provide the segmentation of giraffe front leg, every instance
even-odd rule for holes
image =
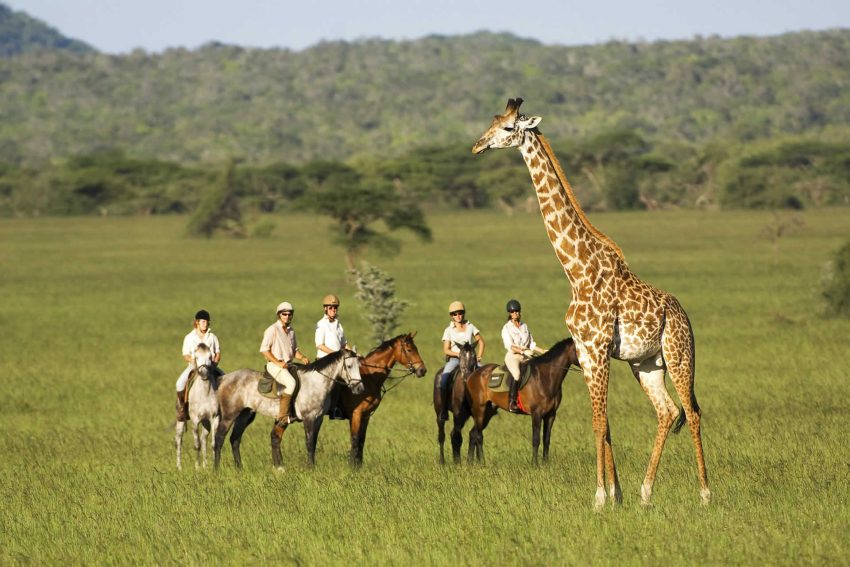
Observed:
[[[615,464],[611,442],[610,425],[606,417],[605,451],[606,463],[606,474],[608,482],[608,496],[612,506],[622,503],[622,493]]]
[[[609,450],[611,445],[607,419],[607,398],[609,367],[609,362],[606,356],[600,354],[595,357],[590,356],[585,359],[585,380],[588,388],[592,409],[592,424],[594,433],[596,450],[597,486],[595,496],[594,509],[599,512],[604,506],[606,501],[605,478],[606,466],[610,463],[610,469],[614,471],[613,453]],[[617,490],[612,489],[615,495]]]

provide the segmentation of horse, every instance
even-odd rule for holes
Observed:
[[[380,404],[384,392],[383,386],[396,362],[404,365],[408,373],[421,378],[428,372],[413,340],[416,332],[396,336],[383,342],[362,358],[360,365],[360,372],[365,390],[362,394],[356,394],[345,388],[336,385],[334,390],[339,390],[338,406],[350,424],[351,449],[349,455],[349,463],[354,466],[362,465],[364,447],[369,420]]]
[[[207,465],[207,435],[218,427],[220,414],[216,393],[218,386],[218,373],[213,366],[212,353],[205,343],[200,343],[194,351],[192,361],[196,378],[189,391],[188,398],[189,417],[192,423],[192,430],[196,455],[195,467],[199,467],[199,459],[201,455],[204,469]],[[182,439],[186,425],[186,421],[177,421],[175,437],[177,470],[182,470]]]
[[[308,465],[314,465],[316,444],[323,417],[329,408],[329,395],[335,383],[343,383],[355,393],[360,393],[364,390],[359,369],[359,359],[354,351],[340,350],[301,367],[290,366],[290,370],[297,374],[300,386],[294,401],[295,416],[304,422],[305,438]],[[228,431],[233,427],[230,439],[234,460],[237,468],[242,468],[242,464],[239,446],[245,429],[255,418],[257,413],[274,418],[279,414],[279,400],[265,397],[258,392],[258,382],[264,373],[249,369],[241,369],[222,376],[218,390],[218,399],[221,410],[221,420],[215,434],[215,467],[219,466],[221,450]],[[279,469],[283,469],[280,443],[287,424],[276,423],[271,432],[271,448],[273,465]]]
[[[527,365],[531,372],[528,381],[518,393],[518,403],[525,414],[531,414],[532,420],[533,465],[537,466],[541,423],[543,427],[543,463],[548,461],[550,439],[553,425],[562,397],[562,384],[570,367],[574,366],[580,368],[573,339],[566,338],[553,346],[542,355],[521,363],[521,373]],[[487,364],[473,371],[466,380],[465,386],[467,403],[474,425],[469,436],[468,462],[473,462],[473,457],[482,462],[484,458],[483,444],[483,432],[498,409],[508,410],[509,400],[508,392],[497,392],[490,389],[488,383],[494,370],[499,366],[495,364]]]
[[[451,435],[452,451],[455,464],[460,462],[460,452],[462,444],[462,424],[469,418],[469,405],[466,399],[464,382],[467,376],[474,371],[478,363],[474,345],[470,343],[461,344],[455,343],[459,350],[459,364],[457,373],[450,392],[445,397],[440,388],[440,381],[444,366],[438,370],[435,376],[433,396],[438,432],[438,440],[440,451],[440,464],[445,464],[444,450],[445,432],[445,420],[440,418],[444,407],[450,410],[454,417],[454,425]]]

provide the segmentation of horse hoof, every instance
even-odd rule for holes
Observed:
[[[275,471],[279,473],[284,473],[285,471],[285,467],[282,465],[275,467]]]

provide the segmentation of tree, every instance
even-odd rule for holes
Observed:
[[[387,233],[403,228],[411,231],[423,241],[431,241],[431,231],[417,202],[409,195],[405,195],[398,183],[376,176],[365,177],[352,167],[336,163],[328,163],[323,167],[315,163],[305,169],[304,174],[310,176],[315,190],[308,205],[317,212],[330,216],[334,223],[334,241],[345,249],[345,257],[348,269],[354,269],[357,256],[368,247],[376,248],[386,254],[396,254],[400,248],[400,242]],[[381,222],[387,230],[376,228]]]
[[[375,266],[362,261],[360,270],[354,269],[349,270],[349,274],[357,289],[355,297],[365,305],[366,316],[373,329],[372,337],[378,342],[382,342],[393,336],[395,330],[399,325],[401,315],[410,302],[395,297],[395,283],[393,278]]]
[[[190,218],[187,226],[188,234],[210,238],[217,230],[234,237],[245,237],[245,231],[235,183],[235,163],[231,159],[226,166],[218,181],[207,192]]]

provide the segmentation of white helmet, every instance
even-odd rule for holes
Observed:
[[[279,314],[284,311],[294,312],[294,309],[291,303],[290,303],[286,301],[280,303],[277,307],[276,314]]]

